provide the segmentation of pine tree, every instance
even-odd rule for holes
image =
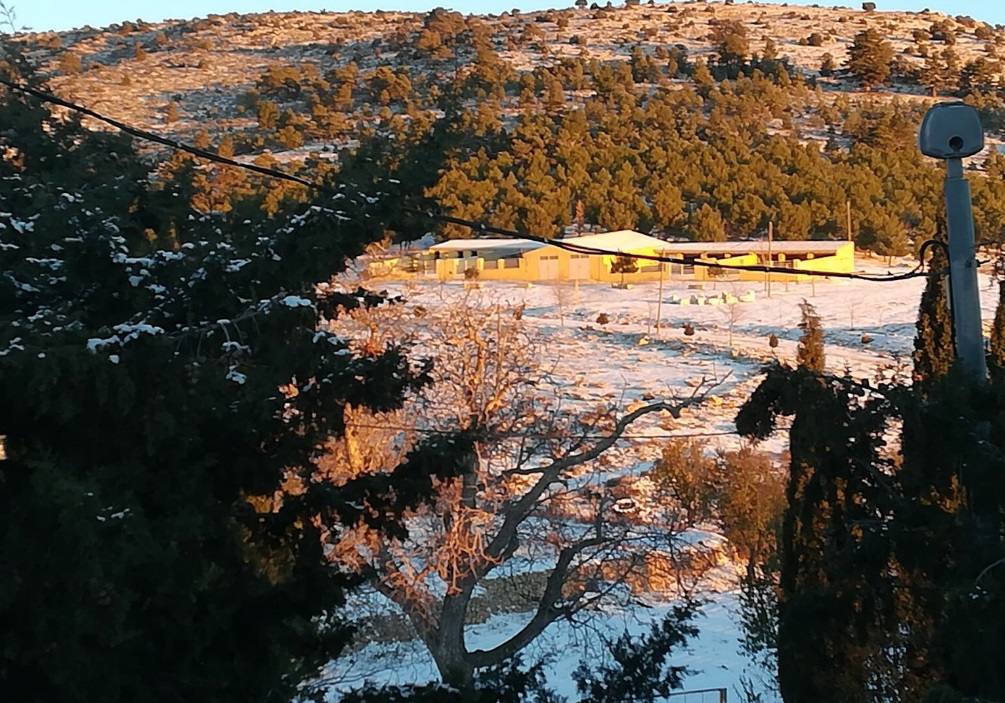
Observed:
[[[687,228],[688,234],[692,240],[710,242],[726,240],[723,218],[717,209],[706,203],[692,213]]]
[[[235,149],[233,137],[229,134],[225,134],[220,141],[217,151],[219,155],[228,158],[232,158],[235,153]]]
[[[836,66],[833,56],[828,52],[823,55],[821,62],[819,71],[821,76],[828,77],[833,76]]]
[[[959,56],[955,50],[950,47],[948,47],[941,52],[941,58],[943,69],[943,81],[945,86],[954,91],[959,86],[961,77],[961,65]]]
[[[746,28],[742,22],[736,21],[715,21],[709,38],[713,43],[718,59],[719,65],[725,68],[727,76],[734,77],[738,74],[749,54],[749,41]]]
[[[258,129],[265,130],[272,130],[277,126],[279,119],[280,113],[278,105],[274,102],[269,100],[262,100],[258,102],[257,111]]]
[[[871,28],[861,32],[855,36],[852,45],[849,49],[849,55],[847,65],[849,72],[859,80],[867,90],[885,84],[889,78],[892,70],[891,65],[894,55],[892,47],[877,30]]]
[[[702,61],[696,61],[692,74],[692,78],[696,86],[698,94],[707,97],[715,85],[715,80],[706,62]]]
[[[1002,64],[997,61],[992,61],[982,57],[967,62],[960,73],[959,84],[960,95],[966,96],[976,92],[984,93],[993,91],[998,77],[1002,70]]]
[[[639,270],[637,261],[634,257],[623,255],[619,255],[612,261],[610,269],[612,273],[621,273],[621,278],[620,285],[625,286],[625,273],[635,273]]]
[[[8,91],[0,93],[2,144],[20,156],[0,163],[0,396],[20,400],[0,405],[0,434],[6,437],[7,458],[0,465],[0,548],[4,571],[0,609],[0,689],[17,700],[77,701],[286,701],[313,693],[303,687],[347,645],[351,631],[339,609],[353,583],[327,561],[315,519],[322,514],[335,525],[374,519],[375,529],[403,529],[395,516],[429,492],[436,465],[454,455],[448,444],[415,454],[393,473],[323,490],[313,478],[318,451],[341,432],[345,404],[389,411],[425,382],[426,372],[399,349],[360,357],[320,322],[357,307],[386,304],[386,297],[364,291],[328,295],[316,289],[387,229],[406,228],[383,199],[315,208],[293,202],[269,219],[247,208],[235,215],[195,214],[190,207],[192,167],[153,177],[127,137],[84,128],[77,119],[51,116],[38,102]],[[395,152],[395,164],[364,143],[360,162],[346,161],[338,179],[349,188],[371,193],[378,168],[421,190],[436,151]],[[0,61],[0,74],[35,84],[35,78],[14,73]],[[388,203],[409,199],[403,184]],[[172,228],[171,242],[150,235]]]
[[[800,305],[801,317],[799,327],[802,331],[797,350],[797,363],[799,367],[815,373],[823,373],[825,366],[824,338],[820,318],[812,304],[804,300]]]
[[[585,207],[584,203],[581,199],[577,199],[575,207],[574,219],[577,234],[581,234],[583,232],[585,225]]]
[[[61,54],[59,61],[59,70],[65,75],[73,75],[81,73],[83,69],[81,58],[76,52],[66,51]]]
[[[916,383],[926,383],[946,375],[952,367],[955,357],[952,324],[948,302],[947,287],[948,283],[944,272],[947,263],[941,247],[935,246],[930,263],[926,286],[921,298],[915,336],[913,357],[914,369],[913,377]]]
[[[177,102],[173,101],[164,106],[164,121],[169,124],[177,122],[180,116]]]
[[[934,53],[930,53],[926,58],[920,72],[919,80],[922,85],[928,88],[932,97],[938,96],[947,84],[948,80],[946,74],[945,67],[939,56]]]
[[[994,373],[1001,374],[1005,371],[1005,279],[999,282],[999,299],[990,336],[989,354],[988,363]]]

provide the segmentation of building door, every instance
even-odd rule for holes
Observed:
[[[590,278],[590,256],[583,254],[572,254],[570,259],[569,270],[569,278],[573,280],[582,280]]]
[[[556,254],[552,256],[541,256],[539,260],[539,278],[543,280],[557,280],[559,277],[559,258]]]

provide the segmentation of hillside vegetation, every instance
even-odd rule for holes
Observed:
[[[1005,31],[968,17],[832,8],[702,2],[579,8],[469,17],[439,9],[426,14],[391,12],[234,14],[152,24],[142,22],[19,37],[22,47],[60,93],[127,121],[253,159],[316,171],[368,139],[416,140],[443,114],[456,114],[454,135],[440,179],[426,194],[447,213],[552,236],[567,228],[636,229],[666,236],[705,240],[763,236],[771,221],[781,239],[847,237],[846,202],[853,208],[852,233],[859,246],[887,256],[909,254],[935,233],[940,172],[913,148],[918,121],[932,99],[959,96],[979,106],[993,143],[1005,122],[1000,51],[1005,51]],[[987,243],[1000,241],[1005,224],[1004,162],[996,153],[971,165],[987,173],[974,183],[978,236]],[[241,174],[202,172],[192,204],[201,211],[227,209],[252,188]],[[266,208],[307,194],[284,186],[263,200]],[[463,229],[445,228],[442,236],[466,235]]]

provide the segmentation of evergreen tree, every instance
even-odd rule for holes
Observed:
[[[986,93],[994,91],[998,77],[1001,73],[1002,67],[1001,62],[989,60],[983,57],[979,57],[966,63],[961,70],[959,78],[959,92],[964,97],[976,92]]]
[[[612,273],[617,273],[621,274],[621,285],[625,286],[625,273],[635,273],[639,270],[637,261],[634,257],[623,255],[618,255],[611,263],[610,269]]]
[[[65,51],[60,55],[59,64],[60,72],[66,75],[73,75],[81,73],[83,69],[81,58],[77,53],[70,51]]]
[[[919,82],[929,90],[932,97],[938,96],[945,88],[948,82],[945,66],[941,59],[941,57],[934,53],[930,53],[925,59],[919,75]]]
[[[1002,374],[1005,370],[1005,279],[999,282],[999,299],[990,336],[988,364],[993,373]]]
[[[275,102],[268,100],[262,100],[258,102],[257,111],[258,127],[262,130],[272,130],[277,126],[280,114],[279,107]]]
[[[749,41],[746,28],[742,22],[727,20],[714,22],[709,38],[713,42],[719,65],[723,67],[728,77],[737,77],[749,54]]]
[[[703,61],[697,61],[694,65],[692,76],[694,82],[700,95],[707,97],[710,93],[715,84],[715,80],[707,64]]]
[[[862,475],[862,465],[889,470],[879,452],[887,418],[882,400],[862,399],[858,389],[847,381],[827,377],[810,367],[791,369],[775,365],[741,410],[736,419],[737,429],[746,436],[761,440],[773,432],[778,416],[791,416],[789,472],[781,536],[777,643],[779,688],[784,701],[832,703],[888,700],[890,672],[875,663],[887,642],[886,633],[895,626],[886,607],[893,581],[887,562],[888,550],[881,517],[884,505],[876,506],[877,491],[871,475]]]
[[[847,66],[850,73],[861,82],[866,89],[870,89],[885,84],[889,78],[892,70],[891,65],[894,55],[892,47],[877,30],[871,28],[861,32],[856,35],[850,48]]]
[[[706,203],[693,212],[687,227],[687,232],[692,240],[710,242],[726,240],[723,218],[718,210]]]
[[[944,85],[951,90],[955,90],[959,87],[961,78],[961,65],[959,56],[955,50],[950,47],[946,47],[941,53],[941,57]]]
[[[925,383],[944,376],[950,371],[955,358],[952,323],[948,302],[947,287],[948,283],[945,273],[947,262],[942,249],[934,246],[925,289],[920,302],[913,353],[914,379],[916,383]]]
[[[943,701],[1000,700],[1005,687],[1005,674],[1000,666],[1001,648],[1005,643],[1005,574],[1001,573],[1005,549],[1000,537],[1005,497],[1000,478],[1005,469],[1005,443],[996,429],[985,435],[989,424],[998,429],[1005,396],[1003,379],[993,374],[990,384],[975,384],[963,374],[952,373],[925,386],[924,392],[910,393],[897,389],[903,426],[901,449],[903,458],[894,487],[898,497],[890,529],[899,587],[896,596],[901,624],[893,647],[903,653],[901,690],[906,700]]]
[[[395,517],[429,491],[432,473],[458,470],[450,442],[416,454],[390,476],[351,481],[333,490],[314,480],[315,460],[329,439],[340,434],[345,404],[389,410],[425,382],[425,368],[410,362],[401,348],[359,357],[345,341],[325,332],[323,321],[360,306],[387,304],[386,297],[366,292],[326,294],[315,285],[341,270],[376,237],[409,223],[389,220],[387,200],[358,198],[356,189],[373,192],[373,170],[391,163],[364,145],[360,164],[346,163],[339,178],[349,196],[316,208],[294,203],[273,218],[200,214],[190,208],[191,183],[155,182],[127,138],[86,130],[76,119],[53,116],[36,101],[0,91],[0,150],[20,155],[0,162],[0,369],[0,395],[20,401],[0,404],[0,434],[6,437],[7,459],[0,464],[0,545],[4,572],[0,611],[0,687],[11,701],[285,701],[312,693],[305,685],[348,644],[350,629],[338,610],[352,581],[326,560],[315,518],[322,514],[335,525],[369,521],[377,529],[403,529]],[[434,153],[404,154],[396,144],[394,177],[420,188]],[[0,63],[4,76],[37,82],[19,70]],[[410,195],[403,187],[388,196],[395,205]],[[171,178],[191,180],[193,168],[179,168]],[[172,240],[155,236],[170,227]]]
[[[830,53],[825,53],[822,58],[819,71],[821,76],[828,77],[832,76],[837,68],[833,57]]]
[[[177,102],[173,101],[164,106],[164,121],[169,124],[177,122],[180,116]]]
[[[1005,468],[1005,440],[1000,432],[1005,386],[994,375],[990,384],[976,383],[953,372],[912,387],[883,382],[878,386],[775,366],[736,416],[737,430],[755,439],[769,437],[780,416],[793,416],[790,432],[790,468],[781,541],[778,649],[779,685],[784,701],[944,701],[997,700],[1005,689],[999,654],[1005,639],[1005,546],[1001,539],[1005,494],[1000,477]],[[897,456],[885,449],[897,425],[901,427]]]
[[[801,317],[799,327],[802,332],[797,349],[797,363],[799,367],[815,373],[823,373],[825,366],[824,338],[820,318],[813,305],[804,300],[800,305]]]

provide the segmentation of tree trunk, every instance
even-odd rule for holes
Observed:
[[[469,591],[465,590],[455,596],[446,598],[441,612],[439,626],[431,639],[427,643],[443,682],[463,690],[471,686],[474,669],[465,647],[464,628],[467,604],[470,599]]]
[[[461,690],[470,689],[473,679],[474,667],[465,660],[463,647],[439,646],[430,650],[443,683]]]
[[[478,443],[475,443],[471,451],[464,459],[468,466],[467,470],[462,474],[462,489],[461,504],[467,508],[474,508],[476,504],[478,487],[478,473],[480,466],[480,453]]]

